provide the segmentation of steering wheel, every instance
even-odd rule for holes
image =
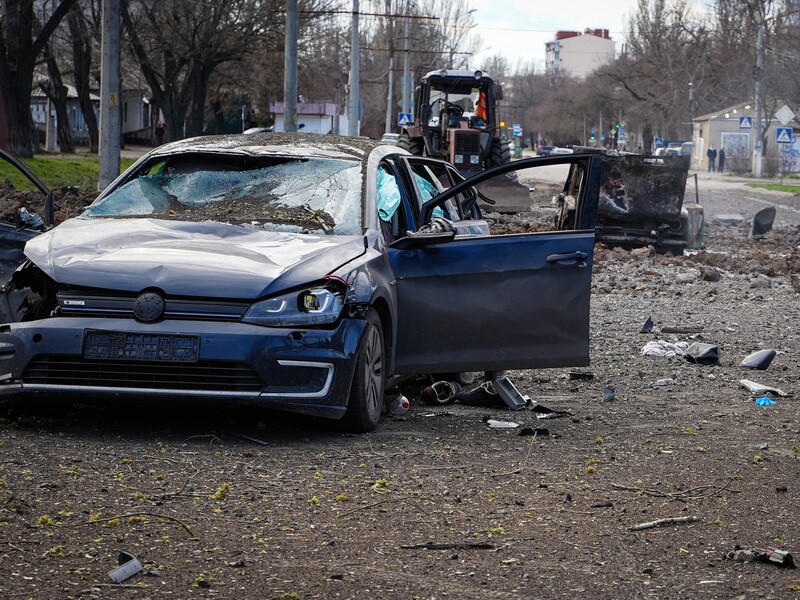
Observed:
[[[442,109],[446,114],[461,117],[464,111],[464,108],[458,105],[446,100],[440,98],[434,101],[429,105],[432,112],[434,107],[437,103],[442,103],[443,106]]]

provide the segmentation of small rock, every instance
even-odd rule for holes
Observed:
[[[771,287],[771,279],[767,276],[763,274],[759,274],[756,278],[750,281],[750,289],[767,289]]]

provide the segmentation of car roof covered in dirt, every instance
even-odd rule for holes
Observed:
[[[313,156],[331,158],[354,158],[365,162],[370,152],[381,144],[367,138],[315,134],[293,133],[260,133],[251,135],[233,134],[196,137],[169,143],[155,149],[147,156],[154,157],[188,153],[214,153],[235,155],[266,156],[274,154],[284,155]]]

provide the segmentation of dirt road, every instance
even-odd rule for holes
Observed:
[[[386,417],[375,434],[356,436],[335,433],[324,423],[248,411],[188,406],[178,410],[128,404],[21,412],[0,422],[0,596],[42,598],[172,597],[271,598],[788,598],[800,590],[800,572],[768,563],[725,560],[737,545],[760,550],[771,546],[800,554],[800,403],[800,305],[792,277],[800,273],[798,198],[715,188],[701,177],[701,201],[709,218],[705,251],[685,257],[658,257],[647,251],[598,250],[594,268],[591,333],[591,379],[572,379],[568,370],[509,372],[517,387],[542,405],[570,413],[558,419],[538,420],[534,412],[451,405],[433,408],[415,401],[407,417]],[[642,355],[646,343],[661,340],[711,343],[718,347],[720,364],[704,366],[676,357]],[[716,222],[714,215],[737,212],[747,217],[771,198],[782,206],[776,230],[761,241],[747,240],[747,226]],[[145,570],[115,589],[107,573],[115,567],[119,548],[137,556]],[[738,381],[748,379],[783,390],[773,406],[759,406]],[[779,352],[767,370],[755,371],[738,366],[747,354],[767,347]],[[484,418],[519,422],[515,429],[490,429]],[[673,520],[641,531],[636,526],[665,519]],[[655,323],[651,333],[640,333],[648,316]],[[524,426],[537,430],[536,435],[520,436]],[[667,333],[672,326],[694,333]]]

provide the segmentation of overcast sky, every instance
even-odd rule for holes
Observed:
[[[477,69],[482,59],[498,54],[504,55],[513,71],[520,60],[533,60],[537,69],[544,69],[545,43],[554,39],[555,32],[560,30],[583,31],[587,28],[608,29],[619,50],[619,43],[624,41],[625,24],[638,4],[637,0],[471,0],[470,4],[475,10],[476,33],[483,39],[483,49],[469,66]]]

